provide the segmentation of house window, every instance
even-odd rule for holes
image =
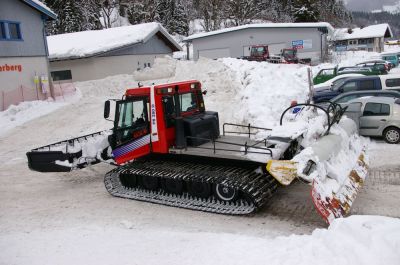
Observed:
[[[7,21],[0,21],[0,40],[12,40],[10,41],[17,40],[22,40],[22,36],[19,22]]]
[[[53,81],[57,81],[72,80],[72,77],[71,70],[64,70],[60,71],[55,71],[51,72],[51,76],[53,80]]]
[[[9,33],[10,39],[15,39],[13,40],[20,39],[21,39],[20,29],[19,24],[15,23],[8,23]]]
[[[0,22],[0,40],[6,39],[5,31],[5,27],[4,22]]]

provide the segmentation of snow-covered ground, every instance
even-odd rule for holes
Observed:
[[[58,101],[34,101],[22,102],[17,105],[12,105],[8,107],[5,111],[0,112],[0,135],[4,134],[10,130],[29,121],[48,114],[56,110],[73,102],[76,102],[80,97],[80,93],[78,92],[74,94],[63,98],[63,100],[59,99]]]
[[[380,139],[373,139],[369,149],[372,173],[354,206],[352,213],[357,215],[338,220],[328,228],[317,214],[311,202],[309,186],[298,182],[280,190],[261,211],[251,216],[240,217],[219,215],[180,209],[111,197],[107,194],[103,185],[103,176],[112,166],[104,164],[69,173],[41,173],[30,171],[27,166],[25,153],[35,147],[112,127],[111,123],[103,119],[103,101],[108,98],[120,98],[126,88],[136,86],[138,78],[146,84],[192,79],[198,79],[208,91],[205,100],[207,109],[219,111],[221,122],[249,123],[267,128],[277,124],[281,111],[287,107],[293,99],[304,101],[308,90],[306,73],[308,67],[299,65],[276,65],[227,59],[191,62],[166,59],[144,72],[78,83],[76,85],[82,95],[80,100],[65,105],[40,117],[28,121],[16,116],[18,127],[7,125],[11,130],[0,135],[1,158],[0,177],[0,264],[214,264],[228,263],[233,264],[294,264],[397,264],[400,259],[400,223],[399,219],[400,183],[399,164],[400,146],[384,144]],[[367,216],[369,215],[384,215],[392,217]]]
[[[250,236],[233,233],[212,233],[205,231],[186,232],[182,231],[172,231],[168,229],[151,229],[141,230],[139,224],[133,222],[125,221],[115,226],[101,227],[93,225],[83,228],[71,228],[52,230],[43,229],[39,231],[21,232],[4,236],[0,242],[2,262],[9,264],[64,264],[191,264],[309,264],[398,264],[400,257],[398,250],[400,246],[400,220],[388,217],[366,216],[352,216],[348,218],[336,220],[328,229],[317,229],[310,235],[293,235],[286,237],[264,237]]]

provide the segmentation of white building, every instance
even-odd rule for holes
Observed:
[[[113,28],[56,35],[47,37],[48,44],[51,75],[54,82],[67,80],[71,81],[81,81],[104,78],[104,77],[119,74],[131,74],[136,70],[151,66],[154,62],[155,58],[167,55],[172,56],[173,52],[182,50],[180,46],[160,24],[154,22],[143,24]]]
[[[387,24],[376,24],[378,25],[373,25],[362,28],[349,29],[345,28],[335,30],[332,40],[334,43],[336,51],[362,50],[374,52],[383,52],[384,48],[385,38],[389,38],[393,36],[390,26]]]
[[[183,40],[186,42],[193,45],[193,56],[196,61],[200,57],[214,58],[231,57],[235,58],[243,56],[248,56],[250,53],[250,47],[256,45],[268,45],[270,54],[275,54],[279,53],[281,49],[296,47],[299,59],[310,59],[314,64],[322,61],[324,56],[327,52],[327,36],[333,33],[333,28],[329,23],[323,22],[318,23],[273,23],[251,24],[191,35]]]

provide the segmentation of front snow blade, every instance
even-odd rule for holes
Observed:
[[[329,224],[336,218],[343,217],[348,214],[358,192],[361,188],[367,176],[368,168],[364,159],[364,154],[362,153],[359,157],[356,166],[351,171],[346,180],[337,192],[332,192],[330,193],[325,191],[326,183],[322,180],[318,178],[314,178],[313,182],[311,194],[313,202],[317,210],[324,220]]]
[[[70,154],[66,154],[60,151],[43,151],[39,152],[35,151],[31,151],[26,153],[28,160],[28,165],[31,170],[42,172],[67,172],[71,170],[71,167],[57,164],[56,161],[68,161],[74,158]],[[79,153],[82,154],[82,152]]]

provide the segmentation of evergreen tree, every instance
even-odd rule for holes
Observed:
[[[74,0],[47,0],[46,3],[58,16],[57,20],[51,22],[48,26],[48,34],[58,34],[76,32],[82,30],[82,14],[77,4]]]
[[[93,30],[102,29],[103,27],[100,21],[101,15],[100,9],[98,5],[97,4],[97,0],[82,0],[77,2],[78,6],[81,11],[82,15],[82,30]]]
[[[189,22],[195,19],[200,20],[205,31],[217,30],[221,28],[242,25],[255,21],[288,22],[307,22],[326,21],[337,27],[350,26],[352,19],[351,13],[346,10],[343,0],[82,0],[78,1],[70,0],[43,0],[58,15],[58,19],[48,23],[48,34],[55,34],[112,27],[118,25],[115,20],[122,16],[126,17],[131,24],[137,24],[155,21],[159,22],[171,33],[187,35],[189,31]]]
[[[243,0],[228,0],[230,1],[226,1],[226,7],[225,16],[230,20],[229,22],[235,26],[246,24],[250,21],[257,18],[259,14],[259,11],[257,7],[257,1]]]
[[[319,20],[319,15],[318,11],[311,2],[310,0],[301,0],[295,5],[294,10],[293,16],[294,18],[294,22],[318,22]]]
[[[170,32],[180,34],[178,35],[183,35],[187,36],[189,31],[189,22],[188,18],[187,13],[184,6],[181,2],[180,0],[176,0],[174,4],[176,6],[173,10],[172,19],[169,24],[168,28]]]

